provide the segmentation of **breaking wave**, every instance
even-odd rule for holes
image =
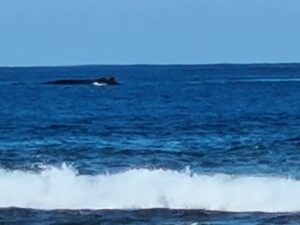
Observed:
[[[241,212],[259,211],[264,212],[291,212],[300,211],[300,181],[286,178],[272,177],[236,176],[237,175],[215,174],[210,175],[202,174],[193,174],[189,171],[178,171],[157,169],[153,170],[145,169],[133,169],[114,174],[88,175],[80,175],[71,167],[64,165],[60,168],[52,167],[45,168],[39,173],[35,172],[15,170],[11,171],[0,169],[0,207],[16,207],[42,209],[137,209],[159,208],[180,209],[196,209]]]

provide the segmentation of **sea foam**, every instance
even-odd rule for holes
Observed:
[[[222,174],[207,175],[203,174],[192,174],[188,171],[178,171],[157,169],[153,170],[145,169],[133,169],[114,174],[100,175],[79,175],[72,167],[62,166],[61,168],[49,167],[38,173],[34,172],[16,170],[12,171],[0,169],[0,207],[19,207],[41,209],[137,209],[159,208],[180,209],[197,209],[242,212],[248,211],[277,212],[291,212],[300,211],[300,181],[286,178],[272,177],[237,176]]]

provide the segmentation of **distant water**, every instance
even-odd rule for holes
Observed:
[[[262,64],[256,65],[143,66],[94,66],[19,68],[0,68],[0,224],[163,224],[196,225],[231,224],[300,224],[300,64]],[[67,78],[82,79],[95,78],[113,74],[122,85],[116,86],[52,86],[43,84],[51,80]]]

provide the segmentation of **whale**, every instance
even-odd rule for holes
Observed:
[[[103,78],[91,79],[60,79],[46,82],[45,84],[48,85],[93,85],[97,86],[110,85],[119,85],[120,83],[113,77],[101,77]]]

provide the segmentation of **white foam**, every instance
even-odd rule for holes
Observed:
[[[10,171],[0,170],[0,207],[20,207],[42,209],[135,209],[158,208],[183,209],[200,209],[243,212],[243,211],[286,212],[300,211],[300,181],[285,178],[271,177],[236,176],[221,174],[210,175],[192,174],[188,171],[181,172],[169,170],[162,170],[134,169],[111,175],[78,175],[74,169],[63,165],[62,168],[49,167],[38,173],[26,171]]]
[[[300,78],[262,78],[258,79],[247,79],[239,80],[235,80],[233,81],[242,82],[300,82]]]
[[[94,82],[93,81],[93,85],[96,86],[106,86],[107,84],[106,83]]]

